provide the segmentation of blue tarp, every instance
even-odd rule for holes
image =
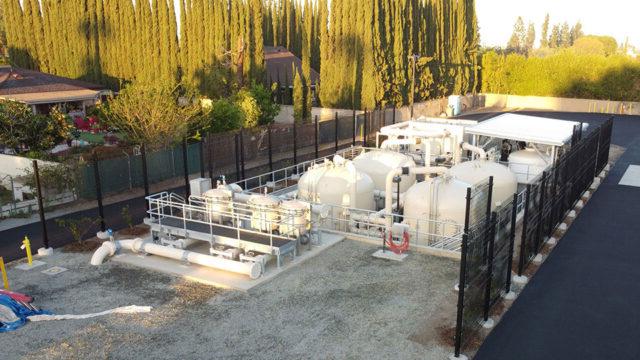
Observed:
[[[49,314],[49,312],[35,309],[13,299],[6,295],[0,294],[0,315],[5,315],[0,317],[0,333],[18,329],[26,323],[28,317],[34,315]],[[12,316],[6,316],[8,315],[14,315]]]

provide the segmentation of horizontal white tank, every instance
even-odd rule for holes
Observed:
[[[364,152],[353,159],[353,164],[357,170],[362,172],[370,176],[374,183],[376,190],[384,191],[386,178],[387,174],[392,170],[401,167],[415,167],[415,162],[411,157],[397,152],[385,150]],[[414,184],[416,180],[414,174],[409,174],[401,176],[400,191],[405,192],[410,186]]]
[[[256,230],[267,232],[278,230],[279,212],[278,210],[280,202],[277,198],[269,195],[252,195],[247,202],[251,210],[251,227]]]
[[[492,210],[496,208],[498,203],[506,203],[513,198],[513,194],[517,192],[517,180],[515,174],[510,171],[507,167],[496,162],[484,160],[474,160],[457,164],[449,170],[449,175],[454,177],[471,185],[475,185],[485,181],[493,175]]]
[[[426,233],[448,236],[452,236],[457,235],[458,230],[455,224],[463,225],[466,211],[466,192],[470,184],[449,176],[440,176],[440,177],[429,179],[415,184],[405,193],[404,208],[405,223],[415,230]],[[437,220],[437,226],[428,220]],[[446,226],[445,223],[451,223],[453,226]],[[434,228],[435,225],[438,229]]]
[[[288,200],[280,203],[280,226],[279,230],[281,234],[291,236],[301,236],[307,232],[308,228],[310,213],[310,207],[308,203],[297,200]]]
[[[220,214],[232,215],[231,214],[233,210],[232,205],[232,191],[224,187],[217,187],[219,188],[207,190],[202,196],[205,198],[206,208],[211,217],[211,221],[221,223],[225,217]]]
[[[328,161],[323,164],[311,168],[306,172],[302,176],[298,182],[298,198],[304,201],[332,205],[352,207],[369,210],[375,210],[374,193],[375,185],[370,176],[357,170],[350,161],[346,161],[338,164]]]
[[[508,160],[509,164],[509,169],[516,175],[518,183],[525,184],[529,184],[551,164],[551,157],[541,153],[532,148],[528,148],[510,153]]]

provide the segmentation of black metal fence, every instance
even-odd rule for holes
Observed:
[[[604,168],[608,161],[613,119],[609,120],[586,134],[580,134],[580,139],[576,141],[569,151],[561,155],[552,168],[544,173],[534,182],[527,186],[518,266],[518,275],[522,275],[531,262],[540,251],[545,243],[553,234],[557,226],[561,223],[567,212],[571,210],[596,177]]]
[[[454,353],[457,357],[477,338],[479,329],[484,322],[489,320],[491,310],[499,301],[502,295],[510,291],[516,232],[516,221],[518,213],[518,194],[514,194],[512,200],[491,210],[492,184],[491,178],[488,183],[467,190],[467,205],[464,234],[462,242]],[[613,120],[609,119],[606,123],[590,131],[586,136],[579,130],[574,131],[574,140],[570,149],[561,155],[554,166],[526,188],[517,273],[521,275],[568,212],[607,164]]]
[[[341,116],[337,112],[332,119],[321,121],[316,117],[311,123],[295,124],[275,124],[237,131],[207,135],[169,148],[145,151],[145,147],[121,148],[112,148],[96,160],[92,154],[69,154],[59,157],[66,174],[64,178],[55,180],[64,184],[64,188],[55,189],[47,184],[53,180],[48,179],[46,168],[38,172],[43,175],[42,194],[37,200],[41,200],[45,211],[56,210],[69,213],[68,218],[102,218],[102,225],[116,229],[126,225],[127,219],[120,213],[123,207],[128,206],[133,223],[139,223],[145,217],[143,196],[152,191],[163,191],[168,189],[185,194],[189,192],[188,179],[200,176],[215,177],[226,174],[228,181],[237,181],[305,161],[329,155],[353,145],[374,144],[376,132],[382,127],[400,121],[396,108],[384,108]],[[42,222],[51,230],[35,231],[32,225],[24,225],[11,229],[13,234],[28,234],[34,244],[49,244],[48,237],[52,237],[52,246],[61,246],[71,241],[69,235],[54,222],[43,218]],[[10,213],[9,217],[24,217],[39,210],[38,202],[32,200],[27,208]],[[100,226],[93,224],[84,237],[91,237]],[[17,257],[17,255],[6,254],[6,259],[11,260]],[[132,199],[139,199],[132,205]]]

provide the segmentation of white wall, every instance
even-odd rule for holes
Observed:
[[[8,175],[14,178],[20,176],[25,175],[24,168],[32,168],[32,159],[11,155],[0,154],[0,176]],[[37,160],[39,166],[48,165],[56,165],[57,163],[47,161]]]
[[[565,98],[553,97],[523,96],[496,94],[485,94],[485,106],[491,108],[534,109],[573,112],[607,113],[614,114],[640,115],[640,103],[636,102],[628,102],[601,100]]]

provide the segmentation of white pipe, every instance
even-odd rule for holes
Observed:
[[[409,174],[413,174],[416,175],[421,174],[425,175],[430,174],[442,174],[447,172],[449,170],[445,167],[436,167],[427,166],[423,167],[414,167],[408,168]],[[385,194],[393,194],[393,181],[394,177],[402,175],[403,169],[401,168],[397,168],[392,170],[387,174],[385,182]],[[385,196],[385,204],[384,213],[388,215],[392,214],[393,196]]]
[[[416,145],[417,143],[417,138],[404,138],[402,139],[390,139],[384,140],[380,146],[380,149],[388,149],[392,146],[405,145]]]
[[[474,146],[468,143],[464,142],[463,144],[462,142],[461,148],[464,150],[470,151],[478,155],[480,159],[485,160],[486,158],[486,151],[481,148],[477,146]]]
[[[100,265],[104,260],[107,255],[113,255],[119,248],[126,248],[134,252],[141,252],[183,261],[203,266],[248,275],[251,279],[255,279],[261,276],[263,270],[260,264],[249,262],[241,262],[180,249],[173,248],[156,244],[137,238],[133,240],[123,240],[111,242],[105,242],[93,255],[91,261],[91,265]]]

